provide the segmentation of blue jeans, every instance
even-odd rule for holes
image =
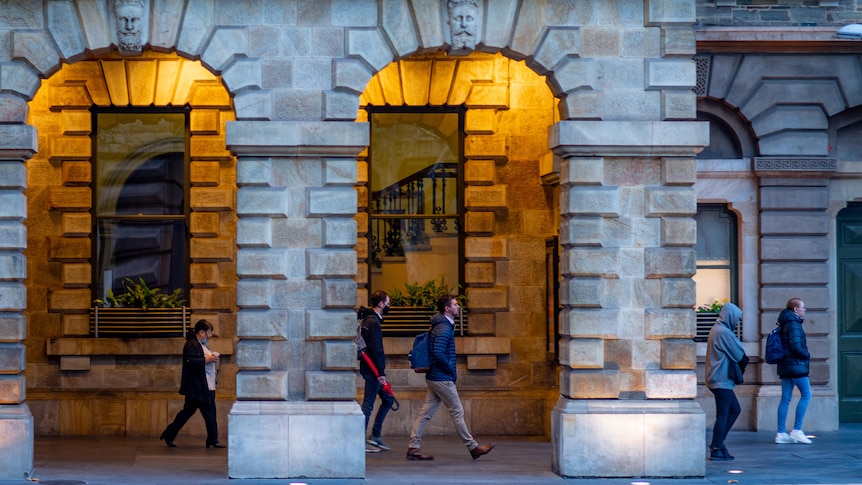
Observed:
[[[720,449],[725,449],[724,441],[727,435],[740,414],[741,408],[733,390],[727,389],[709,389],[714,394],[716,411],[716,419],[713,430],[712,441],[709,448]]]
[[[379,395],[381,399],[381,403],[374,421],[372,432],[372,437],[380,437],[382,429],[383,422],[387,414],[394,404],[394,397],[382,390],[380,383],[375,375],[369,374],[362,374],[365,381],[364,395],[361,407],[365,417],[365,429],[367,429],[371,414],[373,410],[375,399]]]
[[[782,378],[782,394],[778,409],[778,432],[782,433],[786,432],[786,420],[794,386],[800,390],[801,398],[797,404],[793,430],[802,430],[802,423],[804,419],[811,396],[809,377],[807,377]]]

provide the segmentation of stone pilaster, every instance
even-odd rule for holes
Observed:
[[[26,403],[25,371],[25,353],[26,319],[23,313],[27,306],[26,292],[24,282],[26,275],[25,237],[26,199],[24,193],[27,179],[24,162],[37,152],[36,130],[32,127],[18,124],[0,125],[0,213],[0,232],[4,235],[0,249],[0,436],[2,436],[4,453],[0,453],[0,479],[29,479],[33,466],[34,431],[32,414]]]
[[[760,221],[760,304],[761,314],[759,318],[761,341],[765,342],[767,334],[774,328],[777,317],[791,297],[803,298],[807,308],[805,325],[808,347],[811,352],[810,373],[812,395],[805,421],[805,429],[828,430],[838,429],[838,402],[829,362],[835,328],[835,310],[831,307],[832,295],[829,290],[830,256],[836,250],[829,236],[829,180],[837,171],[837,160],[825,158],[766,157],[755,159],[753,168],[759,180]],[[776,411],[781,396],[780,381],[775,366],[761,362],[762,385],[755,400],[757,409],[757,430],[777,430]]]
[[[562,121],[553,127],[550,146],[561,159],[561,312],[560,324],[561,396],[552,414],[553,470],[563,476],[702,476],[705,472],[705,417],[697,401],[694,350],[694,314],[695,230],[696,195],[693,187],[696,176],[694,154],[709,141],[705,122]]]
[[[237,317],[237,401],[229,414],[229,475],[233,478],[361,478],[365,473],[363,415],[355,400],[355,353],[343,351],[355,334],[356,268],[356,156],[369,142],[368,124],[348,122],[230,122],[227,127],[227,145],[237,156],[237,246],[237,304],[240,308]]]

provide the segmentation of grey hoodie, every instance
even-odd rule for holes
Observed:
[[[734,303],[727,303],[723,307],[716,322],[710,331],[707,342],[705,369],[705,381],[708,388],[713,389],[734,389],[736,384],[729,379],[728,372],[730,359],[737,363],[745,354],[742,344],[736,336],[735,331],[742,316],[742,311]]]

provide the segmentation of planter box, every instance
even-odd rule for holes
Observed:
[[[184,337],[191,321],[191,311],[188,307],[149,309],[145,310],[138,308],[97,308],[91,308],[90,315],[90,336],[95,337],[131,338],[136,337]]]
[[[393,306],[385,317],[382,326],[383,335],[386,337],[413,337],[418,334],[428,330],[430,326],[430,319],[436,312],[427,308],[419,307],[395,307]],[[467,335],[467,314],[463,315],[463,334],[460,318],[455,321],[455,331],[456,335]]]

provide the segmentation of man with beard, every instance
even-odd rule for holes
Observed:
[[[451,0],[448,2],[449,14],[449,23],[451,31],[451,44],[453,50],[473,50],[476,46],[476,22],[478,6],[475,0]]]
[[[114,5],[114,11],[117,23],[117,36],[120,50],[125,51],[140,51],[142,47],[141,32],[141,21],[144,7],[141,0],[115,0]]]

